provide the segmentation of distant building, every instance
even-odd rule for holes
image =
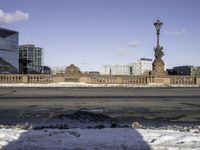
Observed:
[[[149,73],[152,69],[152,59],[145,58],[141,58],[141,59],[137,61],[134,63],[133,63],[129,65],[132,67],[132,73],[130,70],[130,75],[140,75],[149,74]]]
[[[84,72],[85,74],[96,75],[100,75],[100,72],[96,71],[90,71],[88,72]]]
[[[196,67],[195,67],[194,71],[195,73],[194,72],[195,76],[200,76],[200,66]]]
[[[43,49],[39,47],[35,47],[35,46],[31,44],[26,44],[28,45],[20,45],[19,48],[19,59],[20,65],[19,69],[20,73],[25,74],[33,74],[42,73],[43,71]]]
[[[43,66],[43,72],[41,73],[47,74],[51,74],[51,68],[47,66]]]
[[[168,75],[177,75],[177,72],[175,70],[171,69],[166,69]]]
[[[145,58],[141,58],[141,59],[133,63],[124,65],[106,65],[102,66],[100,70],[100,74],[105,75],[141,75],[148,74],[152,69],[152,59]]]
[[[63,67],[51,67],[51,73],[54,75],[62,73],[66,72],[65,71],[65,66],[61,66]]]
[[[200,76],[200,67],[196,67],[192,65],[187,65],[189,66],[181,66],[173,67],[173,69],[167,69],[169,75],[179,75],[194,76]]]
[[[102,67],[101,65],[100,74],[103,75],[111,75],[112,73],[111,68],[112,70],[112,65],[103,65]]]
[[[189,66],[190,65],[186,66],[181,66],[173,67],[173,69],[169,69],[167,70],[169,75],[185,75],[188,76],[186,75],[191,76],[195,75],[195,71],[194,73],[195,67],[191,65]]]
[[[19,65],[19,58],[18,41],[18,36],[19,36],[18,32],[2,28],[0,28],[0,73],[18,73]]]
[[[115,64],[117,65],[105,65],[101,67],[100,72],[101,75],[126,75],[130,74],[129,71],[129,65],[121,65]]]

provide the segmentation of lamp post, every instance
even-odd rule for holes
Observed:
[[[159,20],[157,20],[154,24],[155,27],[157,31],[157,47],[161,46],[159,44],[159,38],[161,26],[164,24]]]
[[[162,57],[164,54],[162,45],[161,47],[159,41],[160,30],[163,24],[160,20],[157,20],[154,24],[155,27],[157,32],[156,35],[157,33],[157,44],[155,48],[154,49],[155,61],[154,59],[153,65],[153,69],[151,74],[154,75],[166,75],[166,71],[164,70],[164,66],[165,64],[163,60],[162,61]]]
[[[155,27],[157,32],[157,45],[154,50],[155,50],[155,58],[157,59],[161,59],[164,54],[163,49],[164,48],[160,46],[159,39],[160,32],[161,26],[164,24],[159,20],[157,20],[154,24]]]

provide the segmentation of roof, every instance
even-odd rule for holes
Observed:
[[[19,32],[11,30],[3,28],[0,27],[0,37],[4,38],[10,36],[14,34],[17,34]]]
[[[139,60],[144,61],[152,61],[152,59],[146,58],[142,58]]]

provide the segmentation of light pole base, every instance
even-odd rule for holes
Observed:
[[[164,66],[165,65],[163,60],[161,58],[159,59],[155,59],[153,63],[153,70],[149,73],[152,75],[156,75],[160,76],[167,75],[167,71],[165,71]]]

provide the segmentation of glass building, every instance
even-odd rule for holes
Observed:
[[[19,48],[19,72],[23,74],[35,74],[42,73],[43,71],[43,49],[39,47],[35,47],[35,45],[29,44],[25,45],[20,45]]]
[[[17,73],[19,68],[19,56],[18,43],[18,39],[19,35],[18,32],[6,29],[0,27],[0,73]]]

